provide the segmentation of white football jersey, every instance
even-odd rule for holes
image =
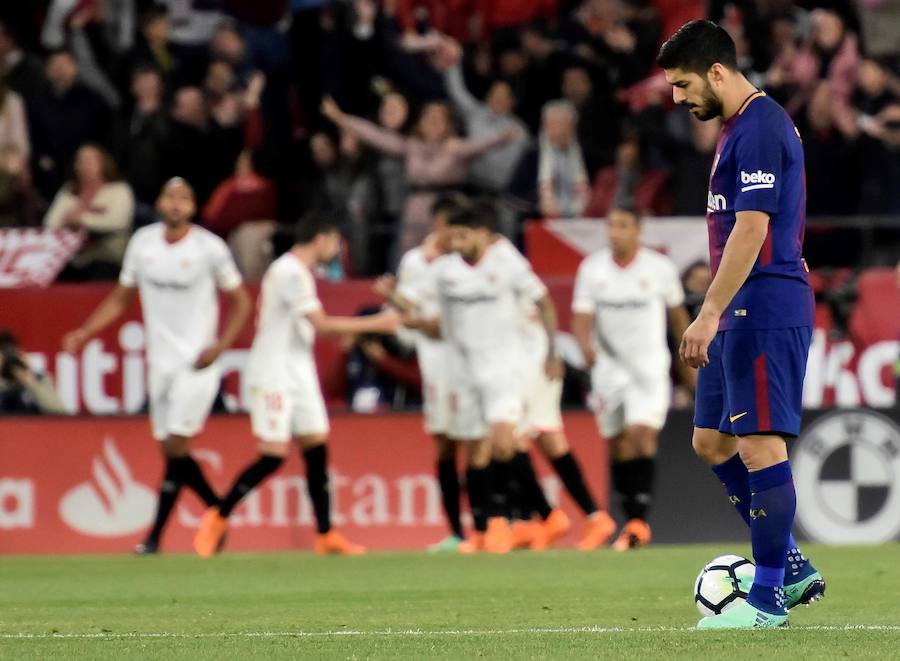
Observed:
[[[404,298],[415,304],[419,309],[421,315],[426,318],[436,318],[441,313],[437,293],[433,285],[433,269],[437,260],[428,261],[423,248],[419,246],[406,252],[400,262],[397,273],[397,292]],[[432,338],[421,332],[415,331],[413,334],[419,366],[424,381],[429,384],[446,378],[446,346],[443,341]]]
[[[657,379],[668,375],[671,359],[667,343],[667,309],[683,304],[684,294],[677,269],[670,259],[652,249],[640,248],[632,261],[623,267],[616,263],[609,248],[586,257],[580,266],[576,277],[572,308],[573,312],[594,315],[595,336],[600,352],[638,378]]]
[[[520,336],[523,348],[523,356],[543,371],[549,348],[549,340],[540,316],[540,312],[536,304],[532,301],[524,301],[520,308]]]
[[[171,243],[165,239],[165,225],[160,222],[139,229],[128,243],[119,279],[120,284],[139,289],[147,340],[147,358],[151,370],[177,369],[194,363],[200,353],[216,341],[219,313],[217,290],[231,290],[241,285],[242,280],[228,247],[222,239],[202,227],[195,226],[179,241]]]
[[[547,289],[533,271],[529,263],[508,240],[500,238],[491,245],[477,263],[471,265],[456,253],[442,257],[435,263],[435,282],[441,309],[441,324],[443,337],[469,359],[470,364],[476,365],[481,361],[491,361],[496,357],[521,352],[522,306],[528,302],[534,302],[546,295]]]
[[[315,367],[313,352],[315,330],[307,318],[308,314],[323,307],[317,295],[315,279],[309,268],[291,253],[287,252],[272,263],[263,277],[258,303],[256,330],[247,369],[248,384],[262,386],[268,388],[305,387],[309,381],[310,369]]]

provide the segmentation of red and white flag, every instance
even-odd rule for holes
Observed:
[[[83,244],[85,239],[84,233],[65,230],[49,230],[38,228],[0,229],[0,288],[14,288],[32,286],[47,286],[52,283],[67,263]]]

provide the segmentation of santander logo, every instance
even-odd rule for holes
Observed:
[[[112,438],[108,437],[104,441],[102,454],[93,458],[91,470],[92,479],[74,487],[63,496],[59,506],[59,512],[63,521],[72,528],[86,535],[102,537],[112,537],[126,535],[140,531],[152,522],[157,498],[153,491],[133,478],[130,468],[117,448]]]

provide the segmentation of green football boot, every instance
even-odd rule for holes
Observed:
[[[697,626],[698,629],[740,629],[777,628],[787,625],[787,615],[773,615],[756,608],[744,601],[721,614],[704,618],[700,620]]]
[[[807,606],[823,597],[825,593],[826,585],[824,579],[820,573],[817,571],[799,582],[789,585],[784,585],[785,601],[785,608],[790,609],[802,604]]]
[[[446,538],[428,547],[428,553],[456,553],[459,546],[464,540],[454,535],[451,535]]]

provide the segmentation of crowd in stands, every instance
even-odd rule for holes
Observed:
[[[646,215],[702,215],[718,131],[717,122],[701,123],[671,104],[671,91],[654,61],[660,43],[685,21],[704,16],[721,23],[737,41],[741,69],[792,113],[807,152],[808,211],[811,215],[900,214],[900,3],[896,0],[732,0],[194,0],[47,0],[2,3],[0,22],[0,225],[81,228],[89,238],[61,277],[70,280],[114,278],[130,231],[154,220],[154,203],[162,182],[176,174],[189,180],[197,191],[201,223],[228,239],[247,278],[258,278],[268,262],[274,237],[309,208],[326,209],[340,219],[349,242],[341,267],[349,275],[381,274],[426,233],[429,204],[444,190],[459,188],[495,196],[506,232],[515,237],[525,218],[602,217],[611,206],[627,202]]]

